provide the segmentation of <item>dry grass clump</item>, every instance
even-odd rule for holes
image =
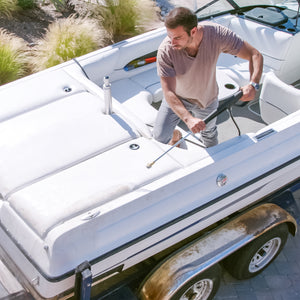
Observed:
[[[103,46],[105,36],[105,32],[99,27],[95,21],[85,18],[86,19],[71,17],[52,23],[49,27],[44,38],[37,47],[35,52],[33,64],[34,64],[34,71],[39,71],[56,65],[91,52]]]
[[[18,0],[0,0],[0,15],[5,15],[3,16],[11,17],[11,14],[19,9],[18,2]]]
[[[128,37],[130,37],[141,33],[145,31],[145,28],[157,18],[157,8],[154,1],[150,0],[100,0],[94,9],[94,18],[98,18],[104,29],[107,31],[111,38],[112,42],[116,42]]]
[[[27,59],[24,53],[26,46],[23,40],[13,35],[8,33],[4,30],[0,28],[0,85],[10,82],[22,77],[22,76],[26,75],[27,67]]]

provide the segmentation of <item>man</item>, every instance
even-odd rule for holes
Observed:
[[[241,39],[234,33],[225,27],[209,22],[198,23],[196,15],[188,9],[183,7],[179,7],[172,10],[166,17],[165,22],[167,36],[159,47],[157,57],[157,67],[161,82],[164,98],[160,107],[154,128],[154,138],[163,143],[175,144],[181,137],[180,132],[174,129],[181,119],[193,133],[200,133],[206,148],[218,144],[217,134],[216,119],[205,125],[203,119],[218,107],[218,87],[216,81],[216,64],[220,53],[224,52],[232,54],[249,61],[249,69],[250,73],[249,84],[241,88],[243,95],[241,101],[249,101],[253,99],[261,77],[263,64],[263,59],[261,54],[249,44]]]

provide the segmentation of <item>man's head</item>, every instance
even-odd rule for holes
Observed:
[[[183,28],[189,36],[192,29],[197,26],[198,21],[197,20],[197,16],[190,10],[184,7],[177,7],[169,12],[165,19],[165,25],[167,29],[174,29],[179,26],[182,26]]]
[[[165,20],[165,24],[167,31],[168,36],[171,41],[173,49],[181,50],[191,46],[194,36],[197,31],[197,17],[193,12],[186,8],[182,7],[179,7],[172,10],[167,16]]]

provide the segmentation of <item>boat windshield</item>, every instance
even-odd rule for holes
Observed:
[[[205,0],[200,2],[202,6],[198,5],[196,12],[198,19],[202,19],[207,18],[211,16],[214,16],[231,12],[237,11],[244,8],[254,6],[273,6],[286,7],[293,8],[298,6],[298,0]]]

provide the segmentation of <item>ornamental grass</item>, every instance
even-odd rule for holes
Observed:
[[[44,37],[40,42],[35,51],[33,62],[34,68],[33,66],[34,71],[39,71],[56,65],[91,52],[103,46],[105,35],[104,31],[99,27],[95,21],[85,18],[83,19],[72,16],[58,21],[57,21],[49,25],[48,29]]]
[[[25,55],[24,49],[26,49],[26,46],[23,40],[19,38],[12,34],[8,33],[4,30],[0,28],[0,85],[13,81],[22,77],[27,74],[28,61]]]
[[[37,4],[38,0],[17,0],[17,2],[18,6],[22,8],[23,9],[31,9],[37,6]]]
[[[157,17],[157,8],[154,1],[150,0],[104,0],[98,1],[98,5],[95,5],[93,18],[98,18],[103,27],[109,34],[112,42],[117,42],[123,39],[134,36],[141,33],[145,31],[149,23],[152,23]]]
[[[19,7],[18,4],[18,0],[0,0],[0,15],[8,17],[11,17],[12,13],[16,11],[18,11]]]

